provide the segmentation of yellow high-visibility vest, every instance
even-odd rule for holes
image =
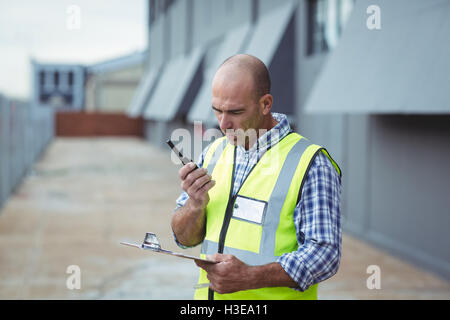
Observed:
[[[307,172],[317,153],[322,152],[330,159],[337,171],[341,174],[339,167],[324,148],[311,143],[305,138],[296,133],[290,133],[266,152],[250,172],[237,194],[232,196],[233,179],[236,147],[228,143],[225,136],[216,140],[210,147],[205,156],[203,167],[208,170],[216,184],[209,192],[210,199],[206,209],[206,232],[201,251],[201,258],[217,253],[232,254],[248,265],[262,265],[274,262],[283,254],[296,251],[298,247],[293,215]],[[303,292],[287,287],[271,287],[240,291],[229,294],[219,294],[206,287],[196,290],[194,299],[231,299],[236,300],[253,299],[317,299],[317,283]],[[257,218],[247,219],[237,214],[237,203],[243,199],[257,204],[258,210]],[[201,268],[198,284],[208,283],[206,272]]]

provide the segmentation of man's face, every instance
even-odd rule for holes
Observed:
[[[257,131],[261,126],[263,121],[263,117],[259,103],[255,97],[253,80],[251,76],[242,72],[235,72],[230,76],[229,71],[225,70],[219,70],[213,81],[212,96],[212,105],[221,130],[226,135],[228,140],[231,144],[243,145],[254,144],[253,138]]]

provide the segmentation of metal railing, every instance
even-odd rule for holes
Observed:
[[[8,198],[18,186],[25,175],[39,157],[44,149],[50,142],[54,136],[54,120],[53,109],[49,107],[38,106],[25,102],[8,99],[0,94],[0,210]]]

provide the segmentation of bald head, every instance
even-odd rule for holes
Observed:
[[[229,142],[233,144],[243,145],[247,149],[254,144],[259,136],[261,130],[269,130],[277,124],[271,113],[273,98],[270,92],[270,79],[268,71],[264,63],[255,57],[243,54],[239,54],[229,58],[222,63],[215,75],[212,82],[212,107],[222,132],[226,134]]]
[[[223,73],[230,78],[234,78],[234,75],[239,74],[246,73],[246,76],[250,76],[253,81],[253,89],[256,100],[265,95],[270,93],[271,82],[270,81],[270,76],[267,68],[263,62],[259,59],[251,55],[245,54],[238,54],[230,57],[224,61],[218,69],[217,73]]]

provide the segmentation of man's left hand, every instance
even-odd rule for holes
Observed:
[[[207,272],[207,277],[210,282],[210,288],[219,294],[230,293],[243,290],[251,289],[252,278],[251,267],[232,255],[222,254],[218,253],[208,257],[208,259],[216,263],[212,264],[198,260],[194,260],[196,264]]]

